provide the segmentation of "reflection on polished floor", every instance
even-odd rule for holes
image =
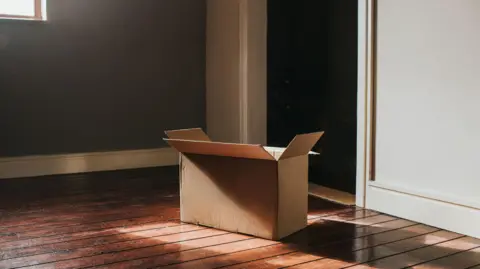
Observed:
[[[280,243],[179,222],[178,171],[173,167],[22,179],[0,180],[0,268],[265,268],[447,268],[451,269],[480,268],[480,240],[360,208],[340,206],[310,196],[309,227],[287,238]]]

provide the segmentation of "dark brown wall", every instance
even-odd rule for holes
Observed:
[[[48,0],[48,22],[0,21],[0,38],[9,42],[4,48],[0,47],[0,156],[11,156],[150,148],[164,146],[161,140],[164,129],[205,126],[205,0]]]

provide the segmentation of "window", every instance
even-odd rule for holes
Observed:
[[[15,19],[24,19],[41,20],[45,20],[45,0],[0,0],[0,18]]]

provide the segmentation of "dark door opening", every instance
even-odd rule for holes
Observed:
[[[295,134],[324,130],[325,134],[314,150],[322,154],[310,159],[310,182],[355,194],[356,152],[357,77],[357,0],[329,0],[325,1],[303,0],[269,0],[268,5],[268,110],[268,144],[274,146],[286,146]]]

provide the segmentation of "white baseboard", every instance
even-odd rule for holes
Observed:
[[[178,153],[171,148],[159,148],[155,149],[135,150],[91,153],[70,154],[18,157],[0,158],[0,179],[11,178],[31,177],[48,175],[67,174],[90,172],[140,168],[178,165]]]
[[[367,190],[367,199],[366,207],[370,209],[407,219],[413,221],[422,223],[443,229],[463,234],[474,237],[480,238],[480,210],[431,199],[426,198],[385,189],[373,186],[369,186]]]

